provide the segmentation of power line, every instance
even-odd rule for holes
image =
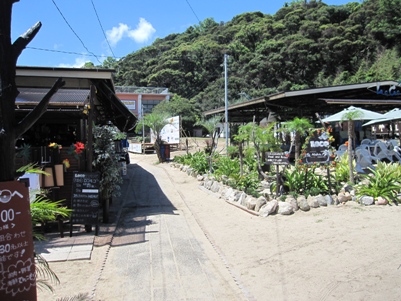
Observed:
[[[33,47],[26,47],[26,49],[30,49],[42,51],[52,52],[68,54],[75,55],[82,55],[96,57],[105,57],[102,55],[96,55],[92,53],[86,54],[81,53],[77,52],[69,51],[65,51],[50,49],[41,48]],[[115,59],[119,59],[123,57],[114,57]]]
[[[106,57],[103,55],[96,55],[92,53],[86,54],[81,53],[79,52],[69,51],[65,51],[50,49],[42,48],[27,46],[26,49],[30,49],[34,50],[52,52],[68,54],[75,55],[83,55],[97,57]],[[183,55],[181,56],[170,56],[167,58],[175,60],[182,61],[185,59],[183,58],[197,60],[197,56]],[[221,57],[220,53],[215,55],[211,55],[203,56],[204,59],[219,58]],[[125,57],[113,57],[116,59],[127,58],[127,56],[123,56]],[[162,55],[158,55],[157,57],[162,57]]]
[[[190,4],[188,0],[186,0],[187,3],[190,8],[197,19],[200,24],[201,22],[194,10]]]
[[[96,15],[98,21],[101,28],[103,34],[105,38],[111,52],[114,58],[115,58],[115,56],[111,46],[107,38],[101,22],[94,4],[93,0],[91,0],[92,5]]]
[[[29,46],[25,48],[34,50],[51,52],[68,54],[75,55],[82,55],[96,57],[106,57],[103,55],[96,55],[92,53],[86,54],[81,53],[79,52],[69,51],[65,51],[50,49],[34,47]],[[182,61],[185,59],[183,58],[196,60],[197,58],[196,56],[185,55],[181,56],[172,56],[167,58],[180,61]],[[211,55],[203,56],[204,59],[219,58],[221,57],[220,53],[215,55]],[[113,57],[116,59],[120,59],[128,57],[126,56],[122,57]],[[157,57],[162,57],[162,55],[158,55]]]
[[[85,45],[82,40],[73,29],[69,23],[66,19],[61,11],[57,5],[54,0],[52,0],[52,1],[55,6],[66,23],[71,30],[81,43],[85,49],[97,59],[100,64],[102,64],[102,63],[96,55],[90,51],[89,50]]]

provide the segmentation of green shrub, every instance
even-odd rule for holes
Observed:
[[[191,159],[192,159],[192,155],[191,153],[187,153],[187,154],[179,156],[175,156],[173,160],[175,162],[186,165],[190,165]]]
[[[257,172],[252,172],[245,175],[241,176],[240,176],[236,179],[235,188],[255,197],[259,196],[258,190],[260,183],[259,177]]]
[[[339,184],[341,183],[348,182],[350,177],[350,171],[348,163],[348,153],[344,153],[337,162],[336,160],[335,163],[335,168],[333,176],[334,181]],[[353,160],[353,170],[355,170],[355,166],[356,166],[355,160]]]
[[[208,160],[209,156],[206,153],[199,151],[192,154],[190,153],[180,156],[175,156],[174,158],[174,162],[175,162],[189,166],[195,170],[200,174],[206,173],[209,169],[209,164]]]
[[[284,169],[282,173],[282,177],[284,185],[285,190],[288,190],[288,194],[300,194],[317,195],[321,193],[327,193],[329,189],[328,188],[328,178],[325,176],[316,174],[316,166],[313,165],[309,166],[304,166],[298,165],[297,167],[291,166]],[[270,190],[275,193],[277,184],[276,181],[271,184]]]
[[[386,199],[391,203],[395,199],[397,195],[401,190],[401,185],[399,181],[400,169],[400,165],[397,163],[392,163],[378,162],[375,170],[370,169],[371,173],[360,176],[368,180],[355,186],[356,194],[359,199],[363,195],[374,197],[376,200],[379,196]]]
[[[214,175],[215,175],[217,179],[221,180],[222,176],[224,175],[228,177],[229,178],[233,176],[234,175],[239,175],[240,171],[240,166],[239,159],[237,158],[232,159],[228,157],[224,156],[218,156],[220,157],[216,157],[215,164],[215,168]]]
[[[120,186],[123,182],[121,167],[119,154],[115,150],[115,146],[114,142],[120,133],[117,127],[105,125],[106,126],[95,126],[93,129],[93,147],[94,155],[92,164],[95,169],[100,172],[100,190],[105,200],[113,196],[120,196]]]
[[[190,166],[200,174],[203,174],[208,172],[209,168],[209,157],[206,153],[202,152],[199,151],[199,152],[194,153],[191,159]]]

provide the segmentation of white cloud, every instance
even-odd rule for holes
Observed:
[[[119,27],[114,27],[110,30],[107,30],[106,33],[107,38],[111,46],[115,46],[123,37],[128,30],[129,32],[129,27],[125,24],[119,23]]]
[[[143,43],[148,41],[156,31],[153,27],[152,24],[147,21],[143,18],[140,18],[139,22],[136,29],[132,29],[127,25],[119,22],[119,27],[114,27],[110,30],[106,30],[106,35],[110,45],[114,47],[122,38],[127,37],[133,39],[137,43]]]
[[[136,41],[138,43],[142,43],[147,42],[150,38],[156,31],[153,27],[151,23],[147,22],[144,18],[140,18],[140,21],[135,30],[131,30],[128,32],[128,36],[132,39]]]

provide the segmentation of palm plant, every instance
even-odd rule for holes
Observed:
[[[212,138],[211,141],[212,141],[210,147],[208,147],[209,161],[209,170],[211,173],[213,168],[212,165],[212,159],[216,144],[217,136],[217,130],[216,132],[217,125],[220,121],[221,120],[221,116],[216,115],[218,116],[214,116],[211,118],[206,120],[204,119],[200,120],[195,123],[195,125],[199,125],[205,128]]]
[[[50,200],[47,196],[48,191],[44,190],[32,190],[29,195],[30,199],[31,222],[33,227],[38,224],[43,224],[47,222],[55,221],[58,217],[65,218],[69,217],[71,213],[71,210],[62,205],[64,200],[54,201]],[[50,283],[59,283],[59,280],[57,276],[51,269],[47,261],[39,254],[35,252],[34,255],[35,261],[36,283],[39,288],[54,291]],[[36,164],[30,163],[18,169],[16,174],[25,173],[49,174],[40,169]],[[43,235],[33,231],[33,237],[39,240],[45,239]]]
[[[238,134],[233,139],[241,143],[245,141],[246,142],[252,142],[252,156],[256,156],[256,168],[258,172],[260,178],[267,178],[262,169],[261,157],[261,153],[267,151],[277,151],[279,147],[275,138],[273,130],[275,123],[270,124],[268,127],[263,128],[259,126],[254,122],[239,127]],[[246,154],[247,150],[244,151]],[[243,169],[241,166],[241,170]]]
[[[355,141],[354,128],[354,120],[363,117],[363,112],[358,110],[356,110],[345,113],[341,121],[345,121],[344,120],[348,121],[348,154],[353,154],[353,141]],[[353,170],[354,170],[353,165],[353,157],[354,156],[350,155],[348,157],[348,164],[350,172],[349,174],[350,178],[349,179],[350,183],[354,184],[355,182]]]
[[[160,163],[162,163],[163,159],[160,151],[162,142],[161,137],[161,132],[164,127],[168,124],[168,117],[169,117],[167,113],[153,113],[143,116],[139,121],[136,127],[136,132],[137,132],[141,131],[143,126],[145,126],[151,129],[156,138],[155,140],[154,147]]]
[[[311,128],[313,128],[313,126],[309,121],[308,119],[295,117],[294,119],[287,122],[284,131],[288,133],[294,133],[289,152],[291,152],[293,144],[294,146],[295,144],[295,163],[297,164],[299,160],[300,151],[301,147],[301,134]]]

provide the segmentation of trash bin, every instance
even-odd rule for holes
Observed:
[[[170,161],[170,146],[171,145],[167,144],[165,146],[165,153],[164,151],[165,155],[165,161]]]

